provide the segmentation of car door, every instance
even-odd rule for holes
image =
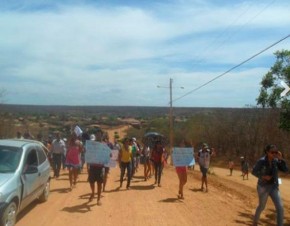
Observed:
[[[46,184],[49,179],[50,175],[50,165],[47,157],[45,151],[41,145],[37,145],[36,149],[38,158],[38,172],[39,178],[38,178],[39,194],[41,194]]]
[[[39,186],[39,182],[38,177],[39,177],[39,173],[37,169],[38,165],[38,161],[36,147],[33,146],[26,151],[25,154],[23,171],[21,176],[22,188],[22,198],[21,209],[25,207],[30,204],[33,200],[37,198],[37,190]]]

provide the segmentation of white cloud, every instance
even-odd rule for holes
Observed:
[[[151,8],[123,5],[109,5],[105,7],[95,7],[91,5],[61,5],[56,10],[12,11],[7,10],[0,13],[1,34],[0,39],[0,70],[1,86],[9,91],[8,101],[12,103],[50,104],[151,105],[156,106],[167,105],[168,90],[156,89],[157,85],[168,84],[170,77],[174,78],[174,82],[191,89],[196,88],[196,81],[203,83],[244,60],[286,35],[290,20],[288,9],[290,4],[286,1],[282,4],[274,2],[268,7],[271,1],[260,3],[243,1],[239,4],[218,5],[209,1],[178,1],[169,3],[156,4]],[[225,95],[222,88],[230,92],[232,85],[223,84],[221,90],[216,86],[209,92],[205,91],[212,86],[199,90],[204,94],[202,98],[209,98],[210,101],[190,102],[185,98],[179,102],[180,106],[192,106],[207,103],[211,106],[218,104],[222,106],[241,106],[233,100],[242,94],[243,90],[232,96],[232,100],[212,102],[211,92],[221,97]],[[245,73],[251,74],[253,70],[265,72],[259,68],[269,64],[269,56],[274,58],[273,51],[290,48],[290,41],[286,41],[269,50],[241,69]],[[241,76],[229,76],[233,79],[231,83],[241,84],[252,88],[251,95],[245,95],[242,106],[253,100],[253,96],[257,94],[256,88]],[[258,84],[262,74],[255,76],[255,84]]]

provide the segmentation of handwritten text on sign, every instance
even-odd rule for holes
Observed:
[[[194,150],[193,148],[192,148],[174,147],[172,155],[173,162],[174,166],[190,166],[195,165]]]
[[[113,149],[112,151],[111,149],[111,155],[110,160],[108,164],[105,165],[108,167],[113,168],[117,166],[118,157],[119,153],[119,150],[117,150]]]
[[[99,142],[93,141],[88,140],[87,142],[86,140],[86,146],[85,161],[90,164],[103,164],[105,165],[109,163],[110,161],[110,157],[111,149],[105,144]]]

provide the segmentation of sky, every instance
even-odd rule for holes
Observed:
[[[0,90],[5,91],[1,98],[3,103],[10,104],[55,105],[80,105],[137,106],[170,106],[170,82],[172,78],[172,106],[177,107],[230,107],[239,108],[256,104],[262,78],[270,69],[276,59],[274,53],[279,50],[286,49],[290,50],[290,37],[246,63],[196,91],[192,91],[290,34],[290,0],[237,0],[233,1],[225,0],[129,0],[125,1],[109,0],[0,0]]]

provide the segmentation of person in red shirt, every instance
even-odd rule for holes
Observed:
[[[161,180],[162,172],[164,165],[164,164],[166,161],[166,151],[161,142],[162,141],[156,141],[155,145],[154,146],[152,151],[152,155],[151,158],[154,164],[155,172],[155,183],[153,184],[158,184],[158,187],[161,187]]]
[[[80,169],[81,165],[80,155],[83,149],[82,146],[82,144],[79,139],[78,141],[77,135],[73,132],[69,141],[68,146],[68,151],[67,149],[65,165],[68,168],[69,172],[70,189],[71,189],[75,186],[76,186],[79,169]]]

